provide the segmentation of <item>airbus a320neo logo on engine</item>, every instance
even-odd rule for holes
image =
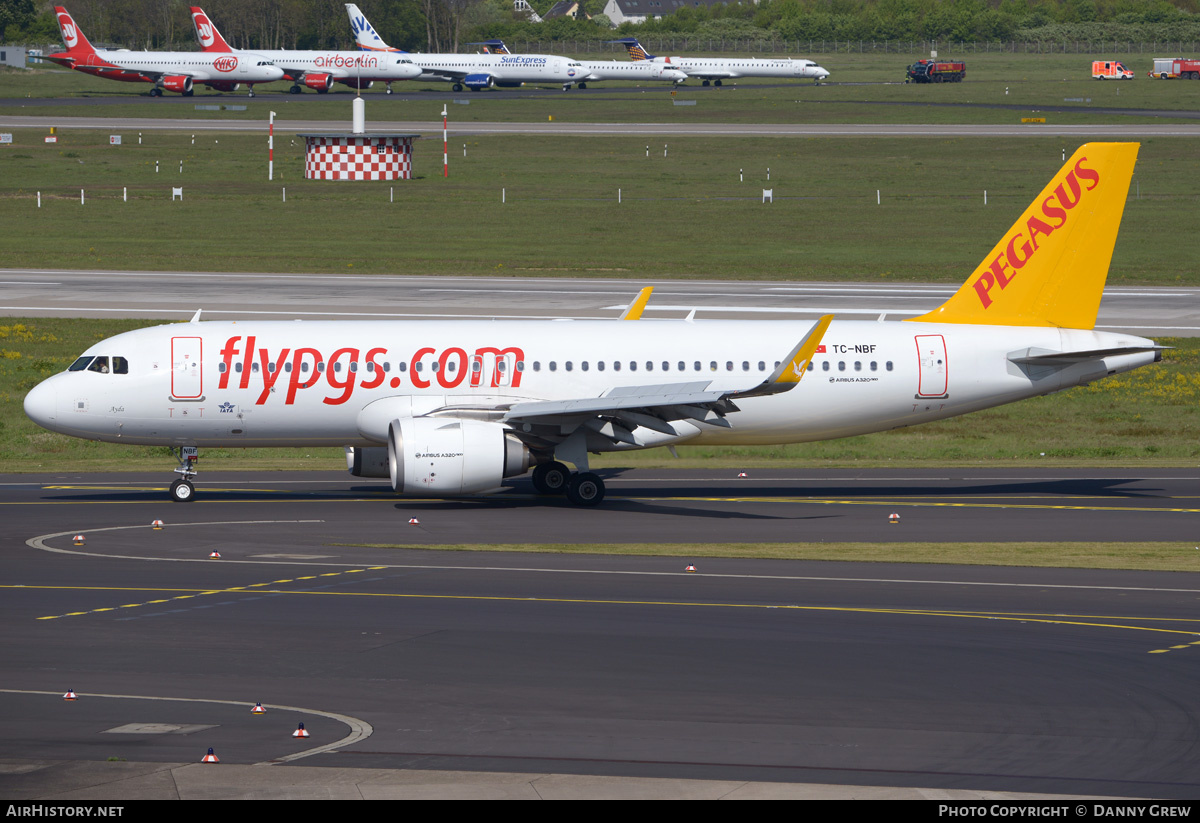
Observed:
[[[238,58],[235,56],[224,56],[214,60],[213,64],[214,68],[222,72],[231,72],[238,66]]]

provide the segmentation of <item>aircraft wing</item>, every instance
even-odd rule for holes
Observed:
[[[314,74],[329,75],[336,79],[347,79],[355,76],[356,74],[345,69],[331,67],[318,70],[301,66],[288,65],[286,61],[282,62],[274,61],[275,65],[286,73],[294,78],[298,79],[308,74]]]
[[[703,69],[686,69],[676,66],[675,68],[685,71],[689,78],[693,78],[703,80],[719,80],[739,78],[741,74],[727,70]]]
[[[499,421],[513,426],[515,434],[531,433],[528,439],[549,442],[563,439],[582,426],[615,442],[642,445],[631,432],[640,426],[671,436],[679,433],[670,423],[682,420],[730,427],[725,415],[739,411],[736,400],[786,392],[799,384],[832,319],[832,315],[826,315],[819,320],[768,378],[756,386],[743,390],[714,390],[710,381],[615,387],[596,397],[559,400],[518,402],[500,411]],[[437,413],[452,415],[457,410],[446,408]]]
[[[418,67],[422,69],[422,74],[419,79],[438,78],[448,80],[461,80],[470,74],[482,74],[489,73],[482,70],[476,71],[463,70],[444,68],[431,68],[422,66],[418,63]]]

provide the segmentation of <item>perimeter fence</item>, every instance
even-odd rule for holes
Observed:
[[[1178,56],[1196,54],[1199,41],[1151,41],[1139,42],[1122,40],[1016,41],[920,41],[737,39],[725,39],[702,37],[648,37],[638,38],[641,45],[652,54],[661,55],[703,53],[730,53],[759,55],[864,54],[896,54],[927,55],[934,49],[945,55],[984,54],[1151,54],[1158,56]],[[555,54],[610,54],[625,57],[625,47],[600,40],[575,39],[550,41],[513,39],[505,42],[513,53]]]

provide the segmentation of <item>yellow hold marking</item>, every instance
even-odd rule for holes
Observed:
[[[1056,327],[1079,329],[1093,329],[1139,148],[1138,143],[1089,143],[1078,149],[948,302],[928,314],[910,319],[917,322]]]
[[[624,320],[639,320],[650,298],[654,287],[646,287],[641,289],[638,295],[622,314],[619,319]]]

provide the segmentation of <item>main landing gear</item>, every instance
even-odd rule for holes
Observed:
[[[173,471],[182,476],[170,485],[170,496],[173,502],[193,502],[195,491],[193,480],[197,473],[195,466],[198,459],[198,449],[194,447],[179,447],[178,452],[178,458],[180,466]]]
[[[571,473],[567,466],[559,462],[539,464],[532,473],[532,482],[539,493],[545,495],[564,494],[573,505],[589,507],[596,506],[605,498],[605,485],[599,476],[590,472]]]

